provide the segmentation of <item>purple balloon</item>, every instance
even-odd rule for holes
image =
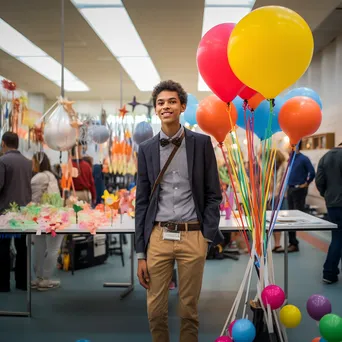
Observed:
[[[317,321],[320,321],[323,316],[332,312],[332,306],[330,301],[325,297],[321,295],[313,295],[308,299],[307,304],[307,311],[311,318],[312,318]]]

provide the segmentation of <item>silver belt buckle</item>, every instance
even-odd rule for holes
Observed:
[[[178,225],[177,223],[169,222],[165,224],[165,226],[168,231],[171,232],[177,232],[178,230]],[[174,227],[174,229],[170,229],[170,227]]]

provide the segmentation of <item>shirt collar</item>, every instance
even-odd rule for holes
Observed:
[[[10,150],[8,151],[4,154],[15,153],[20,153],[20,151],[16,150]]]
[[[179,138],[182,134],[184,130],[184,128],[181,124],[180,127],[176,134],[170,138],[171,137],[168,137],[161,129],[160,134],[160,140],[163,139],[171,140],[175,138]]]

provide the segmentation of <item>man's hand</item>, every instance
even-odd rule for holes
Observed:
[[[300,184],[299,188],[307,188],[309,186],[308,183],[305,183],[301,185]]]
[[[147,267],[147,263],[145,259],[139,259],[138,262],[138,268],[137,275],[139,279],[140,284],[146,289],[149,289],[149,281],[150,281],[148,272]]]

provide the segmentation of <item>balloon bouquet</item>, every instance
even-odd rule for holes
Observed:
[[[292,305],[283,306],[285,301],[284,291],[275,284],[271,246],[270,241],[286,189],[296,152],[296,146],[302,138],[316,132],[322,120],[322,104],[318,95],[310,89],[302,88],[290,91],[284,98],[280,97],[281,93],[296,82],[305,72],[309,66],[313,55],[313,38],[311,30],[302,17],[292,10],[277,6],[267,6],[255,10],[246,15],[238,24],[226,23],[215,26],[205,34],[199,44],[197,55],[197,63],[200,74],[215,95],[208,96],[199,103],[197,111],[197,123],[202,130],[215,138],[223,155],[234,192],[237,210],[232,212],[249,247],[251,239],[250,258],[242,283],[218,341],[251,342],[256,336],[256,328],[247,318],[246,311],[253,267],[257,272],[258,278],[256,302],[263,311],[269,333],[273,334],[276,328],[281,341],[287,340],[284,327],[294,328],[302,321],[299,309]],[[275,154],[276,150],[272,141],[273,134],[282,131],[289,137],[292,150],[279,193],[275,194],[272,189],[276,176]],[[248,167],[245,167],[240,144],[236,130],[236,124],[245,130],[248,156]],[[237,314],[244,290],[247,286],[245,302],[241,320],[237,319]],[[256,137],[260,138],[261,154],[259,158],[256,153]],[[269,217],[265,214],[270,198],[272,203],[272,209]],[[279,324],[279,311],[281,307],[280,319],[283,324]]]

